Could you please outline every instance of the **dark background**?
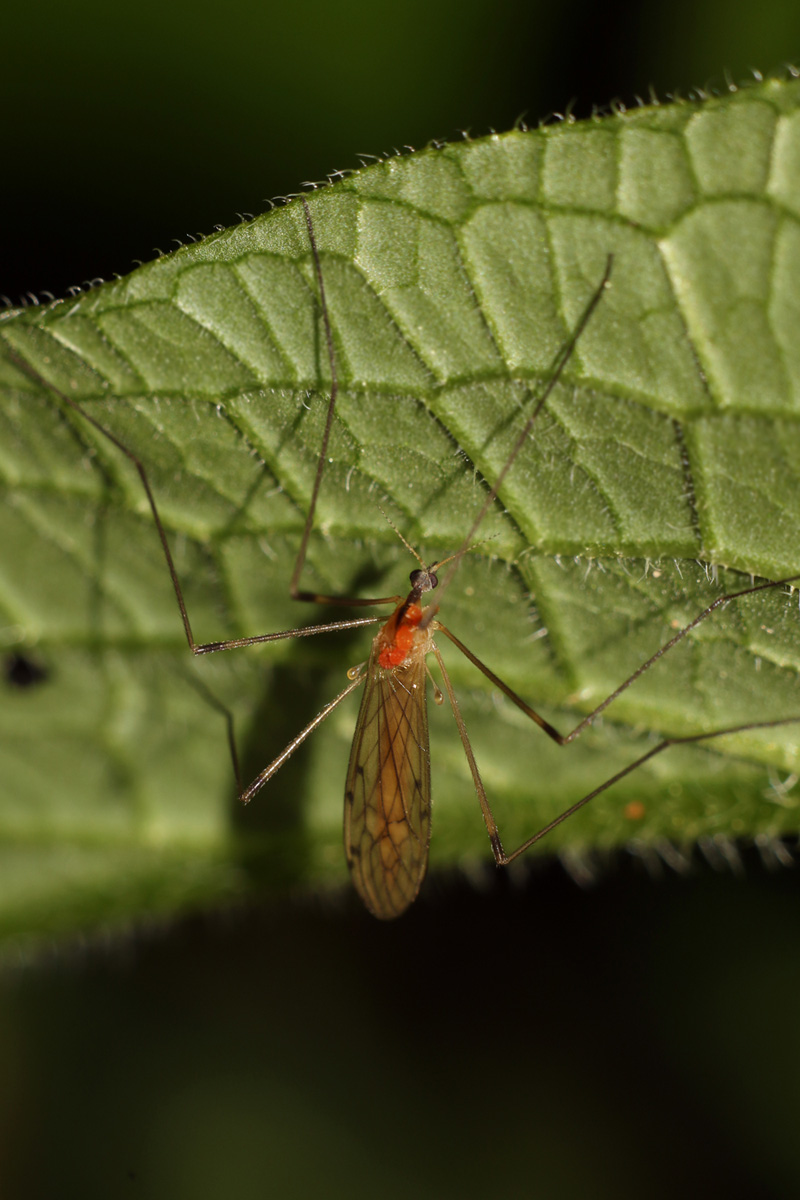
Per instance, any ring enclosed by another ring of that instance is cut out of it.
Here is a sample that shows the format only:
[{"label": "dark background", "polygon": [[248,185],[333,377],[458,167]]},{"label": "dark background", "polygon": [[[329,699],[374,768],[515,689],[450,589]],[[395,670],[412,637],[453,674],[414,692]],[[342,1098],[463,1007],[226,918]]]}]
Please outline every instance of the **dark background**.
[{"label": "dark background", "polygon": [[[714,871],[697,855],[689,873],[647,871],[627,855],[600,868],[595,886],[582,890],[555,864],[527,867],[510,879],[487,869],[474,878],[434,879],[406,919],[388,928],[373,921],[349,898],[205,917],[22,959],[0,977],[0,1194],[10,1198],[405,1196],[667,1197],[677,1194],[755,1197],[799,1194],[800,1038],[798,1031],[800,891],[795,870],[765,870],[755,852],[745,852],[739,871]],[[788,0],[749,6],[727,0],[618,5],[412,0],[396,6],[350,2],[103,5],[46,1],[4,12],[0,48],[3,107],[0,291],[12,299],[114,275],[185,237],[264,209],[266,200],[374,154],[468,129],[476,135],[573,107],[579,117],[612,100],[680,93],[800,59],[800,7]]]},{"label": "dark background", "polygon": [[324,179],[329,172],[358,165],[358,153],[377,154],[470,130],[475,135],[509,129],[523,114],[530,124],[570,106],[581,117],[617,98],[632,105],[635,96],[686,94],[694,87],[748,78],[752,67],[768,73],[800,54],[800,12],[794,0],[765,0],[751,8],[737,0],[673,0],[669,3],[592,4],[575,0],[407,0],[391,9],[365,0],[305,0],[297,4],[233,0],[228,3],[105,5],[98,0],[42,0],[34,6],[7,6],[2,26],[3,148],[1,292],[12,298],[46,289],[57,295],[90,279],[128,273],[134,261],[174,247],[174,239],[236,222],[238,213],[264,211],[266,199],[299,190],[303,181]]}]

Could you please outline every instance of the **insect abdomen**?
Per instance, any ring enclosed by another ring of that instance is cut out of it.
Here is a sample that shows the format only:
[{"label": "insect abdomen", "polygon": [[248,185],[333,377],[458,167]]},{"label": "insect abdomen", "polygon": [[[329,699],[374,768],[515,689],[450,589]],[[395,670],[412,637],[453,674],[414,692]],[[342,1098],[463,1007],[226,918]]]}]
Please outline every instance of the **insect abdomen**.
[{"label": "insect abdomen", "polygon": [[344,841],[354,885],[368,909],[379,918],[390,919],[400,915],[413,902],[426,873],[430,832],[430,772],[424,653],[416,653],[404,667],[387,670],[378,665],[380,634],[370,661],[350,759],[345,792]]}]

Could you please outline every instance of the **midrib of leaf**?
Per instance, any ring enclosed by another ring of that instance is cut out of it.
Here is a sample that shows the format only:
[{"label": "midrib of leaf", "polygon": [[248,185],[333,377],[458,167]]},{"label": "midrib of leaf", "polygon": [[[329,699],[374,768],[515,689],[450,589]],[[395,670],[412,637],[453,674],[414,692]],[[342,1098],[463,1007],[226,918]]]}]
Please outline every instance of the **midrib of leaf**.
[{"label": "midrib of leaf", "polygon": [[[703,105],[643,109],[601,121],[514,133],[381,162],[310,198],[343,381],[329,465],[310,554],[309,581],[343,591],[403,588],[407,558],[379,508],[427,555],[452,552],[497,473],[528,405],[614,252],[613,283],[481,533],[492,540],[468,558],[447,598],[447,623],[532,703],[586,711],[724,587],[742,586],[740,571],[775,579],[800,568],[800,98],[798,83],[777,81]],[[4,693],[9,728],[0,829],[30,845],[30,872],[45,880],[37,854],[72,855],[87,842],[142,854],[153,903],[167,908],[239,886],[267,844],[278,848],[269,861],[280,880],[337,878],[342,779],[353,713],[341,711],[293,763],[255,814],[234,818],[221,722],[183,674],[205,667],[219,696],[236,708],[244,735],[260,706],[263,743],[249,747],[255,771],[339,688],[345,667],[365,656],[364,643],[280,643],[268,653],[187,666],[177,610],[137,478],[112,447],[18,370],[11,351],[80,402],[146,461],[180,564],[196,632],[201,639],[290,627],[307,618],[285,599],[318,452],[328,373],[302,210],[295,204],[171,254],[102,289],[46,307],[6,314],[0,326],[0,459],[7,495],[0,601],[9,633],[51,667],[51,680],[28,693]],[[469,666],[452,662],[478,754],[508,845],[642,751],[641,741],[613,723],[677,733],[799,712],[797,608],[776,592],[727,610],[621,699],[583,746],[560,753],[491,700]],[[767,736],[744,735],[726,763],[718,753],[673,751],[631,780],[628,793],[647,800],[640,826],[623,817],[623,799],[609,797],[553,839],[564,846],[647,838],[776,833],[797,828],[791,794],[766,803],[764,771],[741,761],[741,755],[788,769],[799,760],[800,725]],[[447,721],[434,720],[435,860],[484,852],[483,832],[456,735]],[[59,901],[59,916],[28,903],[32,876],[18,867],[4,904],[9,927],[86,920],[101,893],[114,895],[114,910],[142,911],[140,858],[134,888],[115,869],[77,902],[75,871],[66,885],[32,887]],[[175,883],[174,852],[184,856],[192,886]],[[733,568],[715,584],[694,561]],[[548,789],[531,797],[531,761]]]}]

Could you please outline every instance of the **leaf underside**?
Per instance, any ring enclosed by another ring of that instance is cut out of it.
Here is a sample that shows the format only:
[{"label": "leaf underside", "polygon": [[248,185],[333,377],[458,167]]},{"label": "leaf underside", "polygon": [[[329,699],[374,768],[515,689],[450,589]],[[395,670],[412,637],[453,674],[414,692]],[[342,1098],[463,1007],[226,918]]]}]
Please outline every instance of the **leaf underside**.
[{"label": "leaf underside", "polygon": [[[774,81],[712,101],[642,109],[602,119],[464,142],[381,162],[309,197],[332,319],[341,392],[304,586],[348,595],[403,592],[412,563],[383,512],[429,562],[456,549],[613,252],[613,280],[542,415],[445,599],[441,618],[490,667],[565,732],[719,593],[800,571],[800,84]],[[21,367],[20,360],[79,403],[146,463],[200,641],[274,631],[342,615],[292,604],[286,594],[316,467],[330,378],[303,209],[295,202],[142,267],[129,276],[63,302],[3,314],[0,324],[1,625],[6,657],[0,753],[0,930],[6,938],[75,928],[244,895],[255,886],[284,890],[342,881],[341,796],[357,697],[341,706],[245,811],[237,810],[223,719],[208,695],[234,712],[247,777],[255,776],[344,684],[346,669],[368,656],[370,630],[274,644],[192,661],[139,477],[116,449]],[[652,745],[658,737],[800,715],[800,612],[784,587],[734,603],[716,614],[639,681],[571,748],[557,749],[441,638],[485,783],[507,850]],[[643,853],[668,841],[777,837],[796,828],[800,724],[663,753],[541,844],[573,854],[632,841]],[[490,856],[456,727],[445,707],[431,706],[435,865]]]}]

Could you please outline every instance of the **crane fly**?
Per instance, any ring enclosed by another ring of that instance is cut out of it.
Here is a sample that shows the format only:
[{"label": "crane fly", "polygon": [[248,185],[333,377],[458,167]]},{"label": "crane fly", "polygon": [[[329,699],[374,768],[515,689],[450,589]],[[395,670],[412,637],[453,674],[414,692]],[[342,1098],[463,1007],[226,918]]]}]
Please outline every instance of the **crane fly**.
[{"label": "crane fly", "polygon": [[[552,364],[548,380],[537,398],[504,464],[455,555],[427,566],[400,534],[401,539],[420,564],[410,575],[411,589],[405,597],[347,598],[301,590],[300,583],[323,477],[338,391],[336,357],[321,263],[309,206],[302,200],[313,264],[331,379],[324,431],[306,520],[289,587],[291,598],[322,605],[395,606],[374,639],[368,663],[349,669],[347,685],[244,790],[229,720],[229,735],[240,800],[246,805],[320,724],[355,690],[364,687],[345,783],[344,827],[345,852],[354,885],[368,910],[381,920],[397,917],[415,900],[426,872],[431,828],[431,778],[426,696],[428,677],[427,656],[435,657],[455,719],[497,865],[507,865],[586,804],[670,746],[705,742],[731,734],[800,722],[800,716],[742,724],[689,736],[667,737],[588,793],[508,854],[503,847],[448,672],[434,636],[441,633],[499,690],[553,741],[562,747],[574,741],[633,683],[714,612],[741,597],[796,582],[800,575],[759,583],[720,596],[672,636],[570,731],[563,735],[475,655],[438,618],[441,599],[490,508],[610,282],[612,257],[574,330]],[[247,646],[365,626],[382,620],[377,616],[359,617],[254,636],[207,643],[196,643],[166,534],[144,464],[136,454],[81,406],[48,380],[12,346],[9,352],[19,367],[52,391],[123,453],[137,470],[159,535],[190,651],[198,656]],[[434,699],[441,704],[444,695],[434,683]],[[439,573],[447,563],[451,566],[440,584]],[[438,601],[430,603],[425,599],[438,589]]]}]

